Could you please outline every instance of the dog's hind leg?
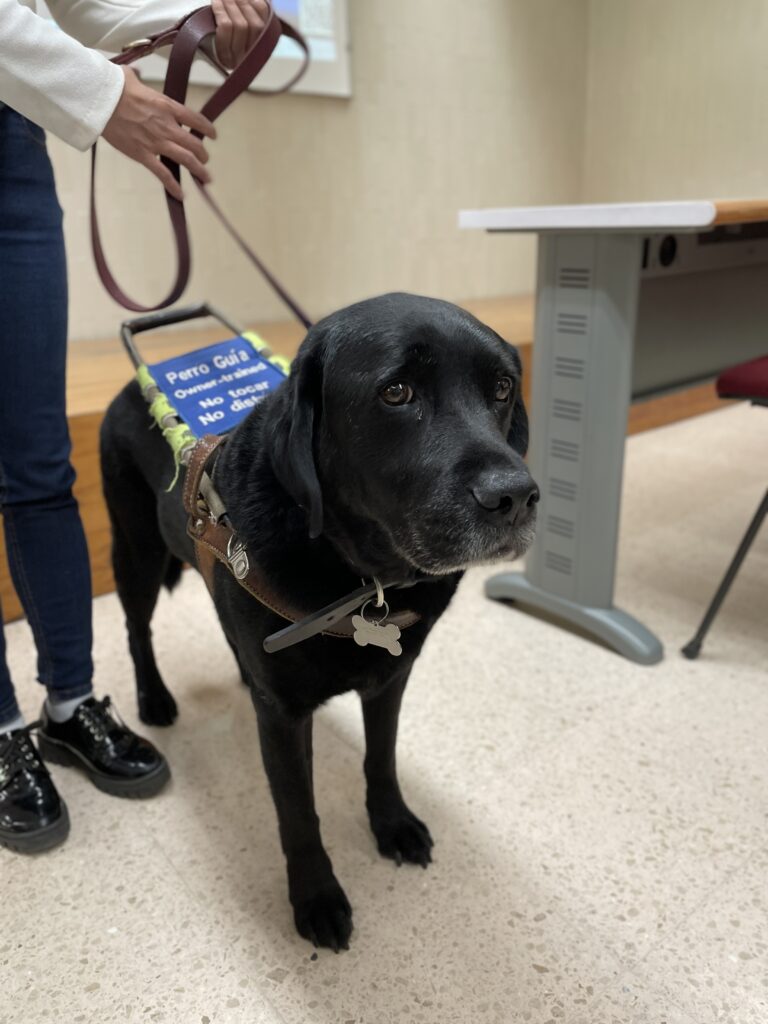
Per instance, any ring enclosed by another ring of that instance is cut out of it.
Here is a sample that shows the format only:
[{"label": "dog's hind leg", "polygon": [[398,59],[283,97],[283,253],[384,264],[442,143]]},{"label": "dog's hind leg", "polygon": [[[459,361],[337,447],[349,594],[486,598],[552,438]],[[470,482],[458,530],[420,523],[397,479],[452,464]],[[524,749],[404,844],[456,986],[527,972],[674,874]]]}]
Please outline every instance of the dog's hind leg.
[{"label": "dog's hind leg", "polygon": [[397,677],[383,690],[371,697],[362,697],[362,702],[366,742],[366,753],[364,765],[367,787],[366,801],[371,827],[382,855],[394,859],[398,865],[405,861],[420,864],[425,868],[431,860],[432,839],[426,825],[409,810],[401,794],[396,772],[396,757],[395,753],[400,705],[409,674],[405,673]]},{"label": "dog's hind leg", "polygon": [[151,489],[140,475],[124,466],[116,467],[104,458],[102,468],[103,486],[112,526],[112,561],[117,590],[124,610],[130,651],[135,669],[139,715],[144,724],[160,726],[170,725],[177,716],[176,702],[164,683],[157,667],[152,644],[150,623],[160,589],[164,582],[171,586],[178,580],[179,561],[167,550],[157,523],[156,499]]}]

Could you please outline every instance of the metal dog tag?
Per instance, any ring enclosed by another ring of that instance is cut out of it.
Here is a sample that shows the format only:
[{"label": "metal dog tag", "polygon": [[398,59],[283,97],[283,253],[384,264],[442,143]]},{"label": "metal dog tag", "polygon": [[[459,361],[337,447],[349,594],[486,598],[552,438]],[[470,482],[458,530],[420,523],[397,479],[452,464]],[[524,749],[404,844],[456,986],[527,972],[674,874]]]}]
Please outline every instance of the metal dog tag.
[{"label": "metal dog tag", "polygon": [[364,617],[366,608],[370,601],[364,604],[360,614],[352,616],[351,622],[354,628],[353,638],[359,646],[364,647],[369,644],[385,649],[393,656],[399,656],[402,652],[402,648],[399,642],[401,632],[398,626],[393,623],[383,625],[389,613],[388,605],[383,601],[385,611],[379,621],[369,621]]}]

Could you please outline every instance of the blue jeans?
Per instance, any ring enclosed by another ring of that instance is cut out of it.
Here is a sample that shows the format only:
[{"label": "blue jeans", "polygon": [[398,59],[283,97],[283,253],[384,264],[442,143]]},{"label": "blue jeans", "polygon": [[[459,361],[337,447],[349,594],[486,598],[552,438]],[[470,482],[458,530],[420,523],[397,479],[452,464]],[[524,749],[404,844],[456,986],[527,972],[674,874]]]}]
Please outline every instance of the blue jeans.
[{"label": "blue jeans", "polygon": [[[11,576],[32,630],[38,654],[38,678],[55,701],[89,694],[93,670],[91,655],[91,582],[86,540],[72,486],[75,476],[69,457],[71,449],[65,407],[65,383],[67,324],[67,279],[61,213],[43,131],[6,106],[0,105],[0,504]],[[19,713],[5,657],[5,645],[0,611],[0,726]]]}]

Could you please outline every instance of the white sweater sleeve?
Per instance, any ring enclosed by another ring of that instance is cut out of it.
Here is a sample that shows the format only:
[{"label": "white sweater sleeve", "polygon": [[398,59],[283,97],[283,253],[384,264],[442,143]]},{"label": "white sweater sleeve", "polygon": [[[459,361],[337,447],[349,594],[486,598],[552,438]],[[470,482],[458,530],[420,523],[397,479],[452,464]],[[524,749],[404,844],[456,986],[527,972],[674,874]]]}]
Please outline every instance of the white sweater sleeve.
[{"label": "white sweater sleeve", "polygon": [[189,0],[48,0],[48,6],[61,28],[36,14],[16,0],[0,0],[0,100],[78,149],[86,150],[102,132],[121,96],[124,80],[123,71],[89,46],[116,52],[129,42],[167,27],[202,4]]}]

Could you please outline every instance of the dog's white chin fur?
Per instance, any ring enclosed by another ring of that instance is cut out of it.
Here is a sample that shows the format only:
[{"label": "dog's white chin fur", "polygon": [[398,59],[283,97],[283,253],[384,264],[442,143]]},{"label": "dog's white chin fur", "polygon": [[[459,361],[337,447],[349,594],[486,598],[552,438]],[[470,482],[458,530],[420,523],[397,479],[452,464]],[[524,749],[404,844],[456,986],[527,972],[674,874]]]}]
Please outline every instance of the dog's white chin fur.
[{"label": "dog's white chin fur", "polygon": [[461,561],[456,563],[440,562],[428,566],[420,564],[406,555],[416,569],[427,574],[436,576],[447,575],[473,567],[486,565],[490,566],[502,561],[512,561],[522,556],[531,547],[535,534],[535,522],[526,525],[517,531],[511,544],[495,553],[489,553],[478,543],[476,553],[470,548]]}]

